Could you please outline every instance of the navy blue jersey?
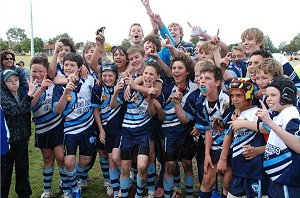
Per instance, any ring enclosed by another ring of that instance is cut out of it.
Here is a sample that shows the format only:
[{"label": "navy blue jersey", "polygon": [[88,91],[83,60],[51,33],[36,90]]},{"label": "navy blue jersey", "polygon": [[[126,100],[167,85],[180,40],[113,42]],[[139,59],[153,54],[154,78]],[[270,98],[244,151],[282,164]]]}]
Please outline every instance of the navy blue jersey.
[{"label": "navy blue jersey", "polygon": [[204,132],[208,130],[211,130],[213,139],[212,150],[221,150],[222,148],[223,142],[225,135],[223,132],[217,130],[212,128],[212,124],[213,120],[217,119],[221,121],[225,126],[227,129],[227,123],[230,117],[229,101],[229,97],[227,93],[226,93],[221,90],[219,94],[218,100],[215,103],[213,107],[209,107],[209,103],[206,98],[206,97],[202,95],[199,99],[196,104],[197,114],[195,121],[196,122],[195,126],[200,130],[201,130],[203,136],[205,135]]},{"label": "navy blue jersey", "polygon": [[[162,128],[166,137],[174,138],[180,138],[185,135],[191,130],[194,125],[193,123],[189,123],[185,125],[182,125],[176,114],[175,109],[174,103],[172,102],[172,98],[173,94],[178,90],[177,85],[176,87],[173,81],[172,83],[166,84],[164,85],[163,90],[163,109],[165,113],[165,115],[164,120],[162,124]],[[183,95],[181,102],[181,106],[185,106],[187,98],[194,90],[198,89],[197,85],[193,82],[189,81],[188,85],[182,93]]]},{"label": "navy blue jersey", "polygon": [[[35,133],[40,134],[45,133],[49,133],[54,132],[59,130],[63,130],[63,123],[62,125],[63,116],[61,115],[56,114],[53,110],[52,105],[52,101],[54,86],[52,83],[41,95],[36,104],[32,109],[33,115],[33,121],[35,124]],[[38,89],[41,88],[39,84]]]},{"label": "navy blue jersey", "polygon": [[[75,83],[76,89],[69,94],[67,98],[67,103],[65,108],[63,112],[64,119],[64,134],[75,134],[93,132],[95,131],[94,119],[93,114],[93,109],[91,103],[92,89],[95,83],[93,76],[88,76],[88,79],[85,80],[81,78],[80,80]],[[65,90],[64,86],[55,85],[53,93],[53,106],[54,112],[60,98]]]},{"label": "navy blue jersey", "polygon": [[[234,175],[251,179],[263,179],[263,172],[264,174],[263,165],[263,155],[259,155],[254,158],[250,160],[246,160],[242,153],[244,152],[243,146],[248,145],[255,147],[264,146],[266,143],[262,134],[258,132],[246,128],[242,128],[234,132],[233,137],[233,141],[232,146],[233,150],[232,159],[232,174]],[[241,112],[237,119],[240,120],[246,120],[256,122],[258,119],[256,115],[255,115],[257,111],[258,107],[254,107],[247,110]]]},{"label": "navy blue jersey", "polygon": [[[285,185],[296,186],[300,186],[300,155],[296,153],[286,145],[284,141],[271,129],[265,151],[264,162],[264,167],[267,174],[268,174],[272,181]],[[284,109],[276,116],[272,119],[276,124],[289,133],[292,134],[298,138],[300,138],[300,122],[299,109],[293,106]]]},{"label": "navy blue jersey", "polygon": [[93,88],[92,97],[92,105],[99,108],[102,125],[106,133],[113,132],[120,130],[122,126],[122,121],[124,117],[124,109],[122,105],[119,105],[116,109],[112,109],[110,108],[110,104],[111,98],[114,92],[114,88],[110,88],[105,85],[100,85],[96,84]]}]

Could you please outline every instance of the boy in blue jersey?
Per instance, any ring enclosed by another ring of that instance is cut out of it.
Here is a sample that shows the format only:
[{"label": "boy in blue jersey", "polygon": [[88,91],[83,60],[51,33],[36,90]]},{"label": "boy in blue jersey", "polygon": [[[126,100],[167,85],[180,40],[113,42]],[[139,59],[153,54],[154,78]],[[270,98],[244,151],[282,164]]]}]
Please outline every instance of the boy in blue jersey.
[{"label": "boy in blue jersey", "polygon": [[93,88],[92,99],[92,103],[94,107],[94,114],[95,120],[97,124],[99,132],[100,141],[105,144],[106,152],[108,153],[109,165],[109,174],[111,183],[113,190],[113,196],[116,197],[118,196],[119,186],[119,179],[120,173],[119,171],[121,164],[120,165],[121,152],[119,147],[120,141],[122,122],[124,115],[124,108],[120,104],[117,108],[113,109],[110,108],[110,103],[112,96],[114,92],[114,88],[117,82],[118,72],[118,67],[114,64],[104,64],[101,68],[101,78],[102,82],[98,85],[97,83]]},{"label": "boy in blue jersey", "polygon": [[278,114],[271,118],[265,105],[261,101],[262,109],[258,109],[256,114],[270,130],[270,134],[266,146],[264,158],[264,169],[271,179],[268,192],[268,196],[273,198],[292,197],[299,197],[300,191],[300,180],[299,169],[300,155],[299,157],[300,149],[299,130],[300,118],[299,109],[292,105],[296,103],[297,90],[293,81],[284,77],[276,77],[271,81],[266,90],[267,97],[266,102],[270,109]]},{"label": "boy in blue jersey", "polygon": [[[118,104],[124,104],[126,107],[126,111],[122,125],[120,148],[121,148],[121,169],[120,184],[122,195],[122,197],[128,197],[129,179],[129,172],[132,160],[132,153],[136,147],[138,151],[137,162],[138,172],[136,197],[142,197],[142,194],[147,177],[148,158],[150,147],[150,137],[153,131],[153,117],[158,109],[159,105],[156,104],[159,102],[153,99],[157,92],[157,89],[153,87],[154,83],[159,79],[160,68],[156,65],[146,65],[143,74],[143,87],[149,88],[148,91],[147,97],[142,93],[135,91],[132,94],[128,102],[124,101],[123,92],[119,92],[124,88],[124,83],[120,81],[117,85],[117,88],[111,100],[111,108],[114,109],[120,105]],[[137,67],[134,63],[133,68]],[[131,87],[132,83],[130,83]]]},{"label": "boy in blue jersey", "polygon": [[[214,65],[206,64],[200,70],[200,74],[199,81],[201,94],[195,103],[196,109],[195,123],[196,128],[200,130],[205,139],[205,147],[204,168],[204,173],[199,193],[199,197],[211,197],[213,187],[216,182],[217,166],[223,159],[227,161],[227,155],[223,156],[220,154],[223,148],[224,130],[230,113],[229,108],[229,95],[221,90],[222,80],[222,73],[221,69]],[[231,169],[230,166],[225,168],[221,173],[223,177],[223,196],[227,195],[228,188],[231,178]]]},{"label": "boy in blue jersey", "polygon": [[[53,100],[53,109],[58,114],[63,114],[64,118],[64,136],[65,156],[64,160],[66,173],[72,189],[73,197],[81,197],[81,193],[78,184],[77,176],[80,176],[84,173],[87,166],[91,160],[92,152],[94,152],[96,137],[96,131],[94,123],[93,110],[91,107],[91,101],[92,89],[95,81],[93,77],[89,76],[85,79],[84,79],[78,75],[83,64],[83,58],[79,55],[74,53],[70,53],[65,56],[63,63],[64,65],[64,72],[66,76],[75,75],[77,80],[78,81],[69,81],[66,87],[56,85],[54,89]],[[76,167],[76,152],[79,145],[79,161]],[[85,181],[81,181],[79,182],[85,183]]]},{"label": "boy in blue jersey", "polygon": [[[268,180],[263,170],[263,154],[261,153],[253,156],[249,156],[249,151],[248,147],[258,147],[262,148],[266,143],[262,134],[258,132],[257,125],[256,125],[258,118],[255,114],[258,108],[252,105],[252,100],[254,96],[254,82],[249,78],[236,78],[238,79],[233,79],[230,85],[230,98],[235,110],[238,110],[238,115],[234,114],[232,116],[232,121],[228,122],[230,126],[226,132],[222,154],[228,152],[232,141],[232,173],[233,177],[230,185],[229,192],[227,197],[239,197],[243,196],[252,197],[262,197],[262,195],[266,195],[266,191],[268,184]],[[226,165],[224,162],[222,166]]]},{"label": "boy in blue jersey", "polygon": [[41,198],[51,196],[50,192],[54,167],[54,163],[56,159],[59,167],[60,178],[62,182],[63,186],[63,190],[66,195],[70,192],[69,186],[64,169],[64,164],[63,160],[64,156],[63,141],[63,117],[53,112],[52,105],[52,100],[54,85],[50,79],[47,79],[47,71],[49,64],[47,57],[41,56],[34,56],[30,63],[30,66],[32,74],[32,78],[38,83],[37,89],[38,88],[31,103],[33,115],[33,121],[35,124],[35,146],[40,148],[44,161],[43,169],[43,173],[44,189]]},{"label": "boy in blue jersey", "polygon": [[[162,128],[165,140],[164,142],[165,162],[166,169],[164,177],[164,191],[165,197],[170,197],[172,188],[174,184],[173,177],[175,170],[176,164],[176,160],[178,160],[178,154],[180,150],[187,135],[192,131],[193,127],[193,123],[191,122],[184,124],[181,123],[176,114],[175,107],[173,99],[180,96],[182,105],[185,105],[186,99],[193,91],[197,89],[197,85],[189,80],[188,75],[192,73],[192,61],[187,55],[183,53],[179,53],[178,57],[174,57],[172,60],[172,75],[174,80],[170,83],[164,85],[163,90],[163,110],[165,111],[165,115],[162,121]],[[190,179],[192,180],[192,176]]]}]

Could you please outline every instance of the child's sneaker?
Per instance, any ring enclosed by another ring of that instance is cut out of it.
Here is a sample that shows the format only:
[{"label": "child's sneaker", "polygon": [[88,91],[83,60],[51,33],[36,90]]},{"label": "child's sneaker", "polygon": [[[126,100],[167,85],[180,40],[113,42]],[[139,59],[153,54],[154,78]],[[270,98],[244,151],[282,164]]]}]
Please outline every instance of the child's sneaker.
[{"label": "child's sneaker", "polygon": [[176,186],[174,186],[173,190],[174,190],[172,195],[171,198],[180,198],[181,196],[181,188]]},{"label": "child's sneaker", "polygon": [[106,192],[108,196],[114,195],[113,194],[113,190],[111,184],[107,182],[105,182],[104,185],[105,189],[106,187]]},{"label": "child's sneaker", "polygon": [[63,193],[61,197],[62,198],[73,198],[73,197],[72,193]]},{"label": "child's sneaker", "polygon": [[78,185],[81,190],[84,190],[88,188],[88,186],[87,182],[83,183],[85,182],[80,181],[79,180]]},{"label": "child's sneaker", "polygon": [[62,183],[60,182],[59,186],[58,186],[56,191],[55,194],[56,197],[61,197],[59,196],[63,195]]},{"label": "child's sneaker", "polygon": [[52,197],[50,193],[51,192],[43,192],[41,196],[41,198],[51,198]]},{"label": "child's sneaker", "polygon": [[82,198],[80,190],[77,192],[73,192],[73,198]]}]

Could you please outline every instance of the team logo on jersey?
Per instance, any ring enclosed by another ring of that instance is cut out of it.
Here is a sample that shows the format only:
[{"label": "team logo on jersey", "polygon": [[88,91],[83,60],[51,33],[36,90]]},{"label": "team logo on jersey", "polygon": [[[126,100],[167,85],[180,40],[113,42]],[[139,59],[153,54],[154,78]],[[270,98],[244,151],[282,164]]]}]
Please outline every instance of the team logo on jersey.
[{"label": "team logo on jersey", "polygon": [[89,138],[89,143],[91,144],[95,143],[96,139],[96,136],[93,136]]},{"label": "team logo on jersey", "polygon": [[256,183],[252,183],[251,186],[254,192],[258,193],[259,189],[259,185]]},{"label": "team logo on jersey", "polygon": [[106,94],[103,94],[102,96],[102,100],[107,100],[107,98],[108,98]]},{"label": "team logo on jersey", "polygon": [[67,101],[71,101],[72,100],[72,96],[70,92],[67,97]]}]

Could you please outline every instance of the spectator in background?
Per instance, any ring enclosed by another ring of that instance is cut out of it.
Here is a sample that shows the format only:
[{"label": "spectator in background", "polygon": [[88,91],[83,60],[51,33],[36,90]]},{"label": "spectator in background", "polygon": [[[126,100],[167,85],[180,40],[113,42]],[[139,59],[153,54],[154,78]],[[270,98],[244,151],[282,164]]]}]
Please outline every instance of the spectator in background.
[{"label": "spectator in background", "polygon": [[15,65],[19,66],[17,67],[24,71],[25,75],[27,79],[30,79],[31,75],[30,71],[25,68],[25,64],[24,61],[20,60],[22,61],[20,61]]}]

